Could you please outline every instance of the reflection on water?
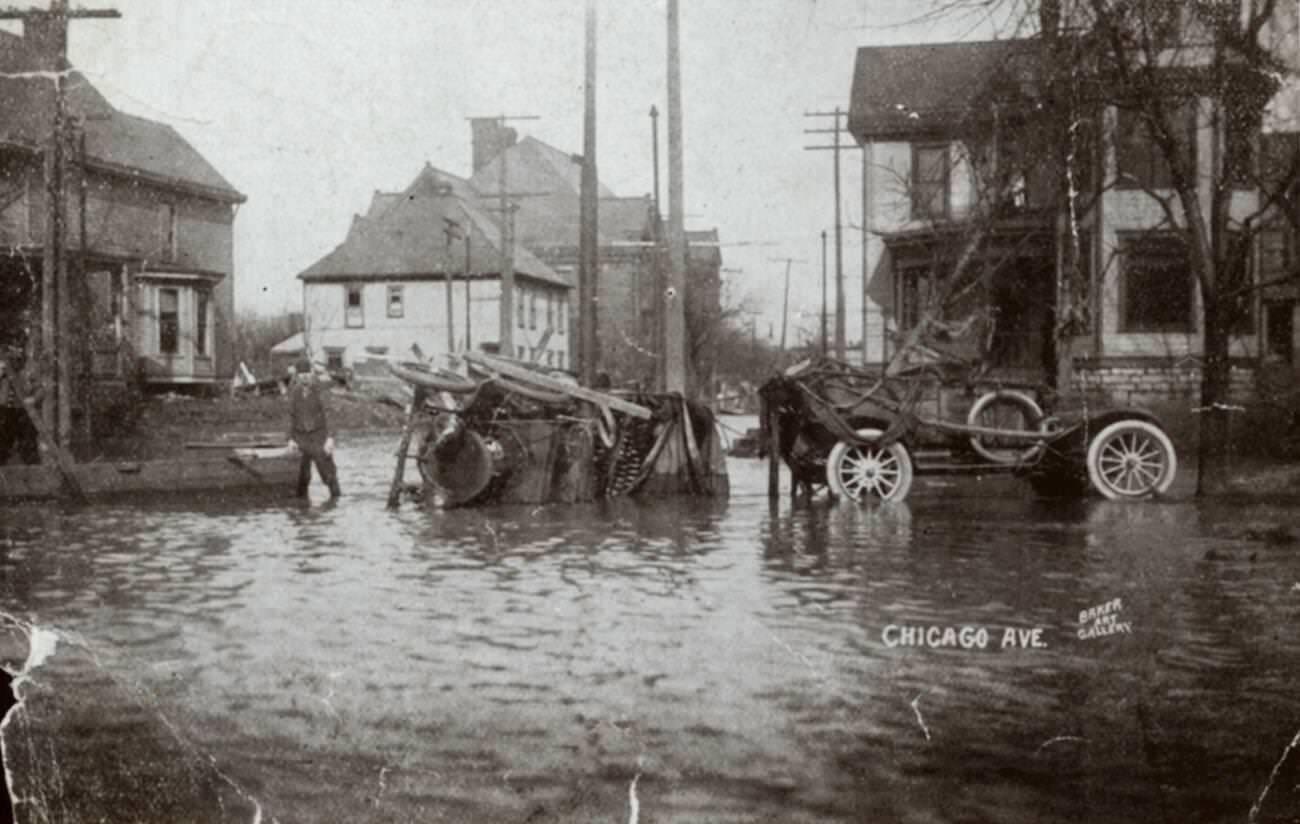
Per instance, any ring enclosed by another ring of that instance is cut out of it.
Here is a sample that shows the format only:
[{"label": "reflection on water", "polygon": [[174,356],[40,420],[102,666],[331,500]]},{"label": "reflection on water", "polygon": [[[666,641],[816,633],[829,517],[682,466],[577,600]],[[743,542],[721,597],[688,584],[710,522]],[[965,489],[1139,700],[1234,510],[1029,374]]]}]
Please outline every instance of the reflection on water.
[{"label": "reflection on water", "polygon": [[[1244,523],[1300,525],[1300,515],[1278,509],[1219,510],[1183,503],[1126,506],[1097,502],[1047,506],[1004,481],[938,486],[888,510],[764,499],[765,473],[758,461],[734,461],[730,502],[688,500],[436,512],[382,509],[392,445],[376,439],[339,450],[347,496],[338,503],[148,502],[75,511],[46,508],[0,509],[0,604],[7,613],[63,632],[65,643],[29,687],[30,707],[8,735],[29,820],[248,820],[258,810],[281,821],[526,821],[626,820],[634,794],[642,821],[1245,821],[1263,794],[1256,820],[1287,820],[1297,812],[1298,765],[1280,758],[1300,726],[1300,641],[1293,630],[1300,605],[1300,563],[1294,546],[1240,540]],[[984,629],[984,647],[885,644],[884,627]],[[1080,641],[1079,611],[1116,600],[1129,631]]]}]

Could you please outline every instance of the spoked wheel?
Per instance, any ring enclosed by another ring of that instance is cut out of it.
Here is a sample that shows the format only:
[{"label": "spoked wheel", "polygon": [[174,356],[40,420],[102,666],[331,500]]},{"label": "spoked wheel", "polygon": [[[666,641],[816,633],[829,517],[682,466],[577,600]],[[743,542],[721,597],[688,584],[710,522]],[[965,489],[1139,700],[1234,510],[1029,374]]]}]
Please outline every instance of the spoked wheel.
[{"label": "spoked wheel", "polygon": [[[1016,391],[998,390],[984,393],[973,404],[967,416],[967,425],[1017,432],[1041,432],[1044,414],[1036,402],[1027,395]],[[1027,460],[1040,448],[1039,444],[1026,445],[1025,440],[1020,438],[1002,438],[992,435],[973,435],[970,440],[971,448],[984,459],[995,463],[1012,464]]]},{"label": "spoked wheel", "polygon": [[[895,502],[903,500],[910,490],[913,478],[913,466],[909,452],[903,443],[896,441],[886,447],[869,444],[847,443],[840,441],[831,449],[826,465],[827,481],[833,493],[858,501],[878,500],[882,502]],[[877,429],[859,429],[855,433],[862,438],[879,439],[884,433]]]},{"label": "spoked wheel", "polygon": [[1091,441],[1087,455],[1087,469],[1091,485],[1106,498],[1114,500],[1138,499],[1165,493],[1174,480],[1177,468],[1177,460],[1174,448],[1167,435],[1156,425],[1144,420],[1131,419],[1113,423],[1101,430]]}]

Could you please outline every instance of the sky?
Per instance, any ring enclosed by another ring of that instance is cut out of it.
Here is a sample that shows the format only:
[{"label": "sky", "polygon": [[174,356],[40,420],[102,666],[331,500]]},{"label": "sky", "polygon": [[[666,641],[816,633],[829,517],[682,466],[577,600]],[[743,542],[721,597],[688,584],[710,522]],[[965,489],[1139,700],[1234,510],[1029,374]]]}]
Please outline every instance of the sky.
[{"label": "sky", "polygon": [[[118,8],[122,19],[75,21],[70,36],[70,58],[117,107],[173,125],[247,198],[234,221],[236,310],[268,314],[301,308],[298,273],[342,241],[353,214],[364,211],[374,190],[402,190],[426,162],[456,174],[470,174],[470,116],[527,115],[539,118],[514,124],[519,130],[573,153],[582,152],[584,0],[117,0],[73,5]],[[830,126],[830,118],[805,118],[805,112],[847,108],[856,47],[988,37],[990,23],[972,15],[923,20],[927,0],[681,0],[684,179],[687,227],[720,230],[727,292],[757,312],[759,335],[779,327],[786,258],[792,258],[791,329],[815,330],[820,306],[821,231],[833,232],[834,199],[831,152],[804,150],[831,137],[803,130]],[[601,182],[621,197],[648,194],[653,186],[649,108],[666,112],[666,0],[600,0],[597,69],[597,161]],[[846,227],[844,251],[849,339],[859,335],[861,276],[860,234]],[[861,225],[860,155],[854,148],[843,155],[843,221]],[[662,186],[666,206],[666,116],[660,116]]]}]

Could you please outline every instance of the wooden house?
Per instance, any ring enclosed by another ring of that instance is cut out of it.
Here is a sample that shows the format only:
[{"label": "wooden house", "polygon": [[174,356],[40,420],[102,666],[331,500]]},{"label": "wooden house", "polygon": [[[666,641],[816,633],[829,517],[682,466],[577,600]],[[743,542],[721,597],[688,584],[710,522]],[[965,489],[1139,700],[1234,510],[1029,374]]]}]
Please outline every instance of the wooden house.
[{"label": "wooden house", "polygon": [[[233,220],[244,197],[171,126],[118,111],[80,73],[72,71],[66,81],[68,119],[72,127],[65,143],[69,172],[65,190],[66,257],[69,262],[78,389],[140,382],[158,388],[208,385],[233,374],[231,331],[233,308]],[[0,242],[0,343],[26,349],[30,331],[39,327],[40,282],[47,214],[45,158],[53,136],[55,92],[49,69],[53,58],[43,50],[40,23],[30,23],[23,37],[0,31]]]},{"label": "wooden house", "polygon": [[[882,307],[899,336],[917,324],[927,303],[963,256],[986,270],[984,298],[995,317],[990,353],[994,364],[1049,383],[1062,373],[1058,358],[1067,353],[1074,387],[1098,390],[1119,402],[1141,402],[1190,397],[1199,389],[1203,328],[1199,289],[1185,246],[1175,238],[1183,225],[1168,206],[1172,196],[1170,172],[1135,110],[1118,107],[1099,89],[1071,128],[1068,169],[1060,163],[1049,120],[1054,110],[1040,83],[1050,70],[1046,40],[1037,37],[1011,40],[859,48],[855,67],[848,127],[865,153],[867,295]],[[1207,214],[1213,181],[1233,164],[1254,162],[1269,137],[1231,128],[1207,97],[1183,89],[1168,96],[1175,141],[1186,151]],[[1251,290],[1230,344],[1234,395],[1249,394],[1258,364],[1272,357],[1293,362],[1300,347],[1300,307],[1290,289]],[[1281,223],[1251,236],[1250,277],[1261,283],[1295,267],[1295,236]],[[1245,174],[1232,178],[1228,207],[1235,222],[1263,213],[1260,193]],[[1068,282],[1065,260],[1078,260],[1079,282]],[[1083,85],[1102,82],[1082,69]],[[1067,317],[1062,297],[1074,300]],[[1176,19],[1180,4],[1169,4]]]}]

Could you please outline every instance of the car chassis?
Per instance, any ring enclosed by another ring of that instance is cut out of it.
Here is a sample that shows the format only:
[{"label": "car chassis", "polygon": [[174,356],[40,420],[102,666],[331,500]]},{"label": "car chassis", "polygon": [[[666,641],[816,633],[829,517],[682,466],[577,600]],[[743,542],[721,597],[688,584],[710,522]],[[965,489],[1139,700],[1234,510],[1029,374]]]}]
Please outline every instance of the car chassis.
[{"label": "car chassis", "polygon": [[[761,430],[769,459],[785,462],[798,489],[825,486],[832,495],[863,501],[897,502],[906,499],[916,475],[963,474],[1011,474],[1025,479],[1041,496],[1081,496],[1091,489],[1111,500],[1139,500],[1161,495],[1169,490],[1177,471],[1177,453],[1158,418],[1138,408],[1083,409],[1058,416],[1047,416],[1024,387],[988,380],[973,382],[966,387],[975,398],[964,421],[925,411],[919,400],[924,387],[937,377],[930,367],[905,369],[896,374],[876,372],[824,357],[798,363],[761,387]],[[953,382],[940,376],[936,379],[951,389]]]}]

